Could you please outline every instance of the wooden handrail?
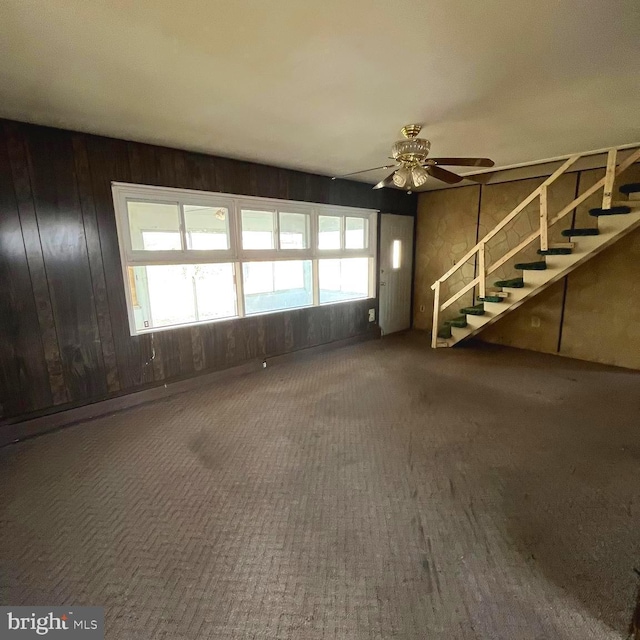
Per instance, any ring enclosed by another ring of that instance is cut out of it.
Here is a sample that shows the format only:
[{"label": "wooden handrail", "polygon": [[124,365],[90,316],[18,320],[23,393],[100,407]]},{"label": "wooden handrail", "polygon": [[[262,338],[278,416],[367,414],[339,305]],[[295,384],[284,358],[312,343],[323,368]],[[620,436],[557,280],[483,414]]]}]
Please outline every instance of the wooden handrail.
[{"label": "wooden handrail", "polygon": [[[610,166],[605,176],[572,201],[553,217],[548,220],[545,199],[548,186],[581,157],[580,155],[573,155],[566,162],[522,202],[504,219],[481,240],[443,276],[434,282],[431,288],[437,291],[434,303],[434,320],[436,320],[440,312],[447,308],[466,293],[477,285],[483,290],[485,277],[493,272],[541,235],[542,225],[518,245],[490,266],[485,268],[485,242],[492,237],[538,196],[541,196],[541,218],[546,218],[547,228],[555,224],[601,188],[612,183]],[[479,262],[480,272],[475,278],[443,303],[439,302],[439,292],[441,283],[445,280],[464,264],[475,253],[479,253]],[[619,175],[640,158],[640,149],[637,149],[615,168],[615,177]],[[437,330],[437,326],[434,321],[434,335]],[[484,298],[482,290],[480,294]]]},{"label": "wooden handrail", "polygon": [[[606,175],[566,206],[556,215],[548,220],[548,227],[552,226],[564,217],[601,188],[605,185]],[[540,234],[540,228],[527,237],[518,245],[512,249],[501,258],[487,268],[487,276],[493,272],[508,261],[521,250],[536,239]],[[616,177],[640,158],[640,148],[624,160],[616,169],[615,173]]]},{"label": "wooden handrail", "polygon": [[[437,280],[443,282],[454,273],[471,257],[477,252],[482,244],[485,244],[513,219],[529,204],[540,195],[542,189],[551,184],[581,157],[580,153],[572,156],[557,170],[550,176],[526,198],[520,203],[502,220],[490,231],[471,249],[448,271]],[[435,281],[431,288],[435,289]]]},{"label": "wooden handrail", "polygon": [[442,311],[450,306],[454,302],[463,295],[473,288],[479,283],[480,277],[476,277],[458,292],[452,296],[445,302],[440,306],[440,311]]}]

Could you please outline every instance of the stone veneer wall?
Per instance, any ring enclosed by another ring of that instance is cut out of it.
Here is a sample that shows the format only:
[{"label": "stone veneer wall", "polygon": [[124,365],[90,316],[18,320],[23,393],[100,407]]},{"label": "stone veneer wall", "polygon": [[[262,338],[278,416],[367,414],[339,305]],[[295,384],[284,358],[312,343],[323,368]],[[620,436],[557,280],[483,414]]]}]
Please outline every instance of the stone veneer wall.
[{"label": "stone veneer wall", "polygon": [[[640,229],[638,229],[479,334],[479,338],[484,341],[627,367],[640,369]],[[544,177],[481,186],[476,185],[426,192],[419,196],[416,238],[414,305],[414,328],[431,330],[433,303],[432,283],[452,266],[483,236],[544,180]],[[488,243],[487,262],[488,266],[538,227],[538,206],[536,201]],[[549,188],[549,212],[551,216],[605,174],[603,168],[565,174]],[[573,226],[593,226],[594,219],[588,215],[588,209],[599,206],[601,190],[550,230],[550,242],[564,241],[559,230]],[[486,282],[519,275],[512,267],[516,262],[537,260],[536,242],[491,275]],[[476,266],[472,258],[441,291],[443,301],[474,278]],[[443,320],[459,314],[459,309],[474,302],[469,292],[442,314]],[[632,166],[616,181],[616,185],[640,181],[640,163]]]}]

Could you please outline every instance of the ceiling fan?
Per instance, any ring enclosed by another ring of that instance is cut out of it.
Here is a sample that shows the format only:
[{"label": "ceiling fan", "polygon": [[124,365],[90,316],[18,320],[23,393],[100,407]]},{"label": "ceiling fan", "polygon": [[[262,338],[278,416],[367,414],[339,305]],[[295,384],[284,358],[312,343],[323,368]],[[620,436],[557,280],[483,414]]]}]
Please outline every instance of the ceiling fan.
[{"label": "ceiling fan", "polygon": [[337,176],[331,179],[342,178],[381,169],[394,169],[392,173],[373,187],[375,189],[392,186],[407,190],[409,194],[415,189],[421,187],[430,176],[449,184],[453,184],[461,181],[466,178],[478,182],[485,182],[491,176],[487,174],[463,177],[446,169],[441,166],[453,166],[493,167],[495,163],[487,158],[428,158],[431,145],[429,140],[417,137],[421,130],[422,126],[418,124],[408,124],[400,130],[405,139],[394,142],[391,158],[397,163]]}]

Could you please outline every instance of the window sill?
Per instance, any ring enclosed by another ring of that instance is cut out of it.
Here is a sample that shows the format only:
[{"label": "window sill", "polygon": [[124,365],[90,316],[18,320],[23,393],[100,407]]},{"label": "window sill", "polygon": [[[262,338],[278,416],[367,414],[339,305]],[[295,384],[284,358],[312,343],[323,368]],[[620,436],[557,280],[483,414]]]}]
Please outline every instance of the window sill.
[{"label": "window sill", "polygon": [[193,328],[226,322],[240,321],[265,316],[290,312],[351,303],[367,300],[376,301],[376,297],[366,296],[367,297],[354,298],[347,300],[334,301],[313,305],[268,311],[242,316],[232,316],[199,322],[188,323],[141,330],[131,334],[132,337],[145,335],[174,330]]}]

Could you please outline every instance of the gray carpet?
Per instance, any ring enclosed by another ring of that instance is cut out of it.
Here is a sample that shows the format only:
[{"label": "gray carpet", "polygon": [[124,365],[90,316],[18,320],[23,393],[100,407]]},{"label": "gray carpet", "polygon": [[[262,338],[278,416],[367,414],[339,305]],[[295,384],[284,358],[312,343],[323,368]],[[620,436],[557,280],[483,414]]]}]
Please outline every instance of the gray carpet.
[{"label": "gray carpet", "polygon": [[205,638],[358,639],[397,638],[602,640],[625,637],[636,599],[637,579],[632,567],[640,567],[640,491],[639,374],[514,350],[485,348],[430,351],[423,335],[406,334],[284,363],[217,385],[79,425],[0,450],[0,601],[12,604],[86,604],[106,606],[107,639]]}]

